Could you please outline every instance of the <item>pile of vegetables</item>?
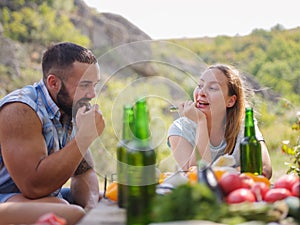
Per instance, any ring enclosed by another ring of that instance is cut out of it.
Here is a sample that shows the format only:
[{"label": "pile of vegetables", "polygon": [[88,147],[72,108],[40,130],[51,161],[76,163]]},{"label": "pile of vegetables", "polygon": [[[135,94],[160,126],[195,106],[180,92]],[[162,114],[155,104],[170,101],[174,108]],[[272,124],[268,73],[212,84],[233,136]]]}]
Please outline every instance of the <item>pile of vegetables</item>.
[{"label": "pile of vegetables", "polygon": [[291,174],[282,176],[271,185],[267,178],[249,173],[226,172],[222,173],[215,171],[216,178],[223,194],[223,201],[220,202],[215,193],[206,184],[195,182],[195,175],[188,177],[194,177],[187,182],[179,185],[173,189],[173,191],[163,195],[157,195],[152,204],[152,218],[155,223],[159,222],[191,220],[207,220],[232,225],[238,224],[249,221],[255,221],[259,224],[265,224],[271,222],[282,222],[288,220],[288,224],[295,225],[300,224],[299,188],[300,182],[299,177]]}]

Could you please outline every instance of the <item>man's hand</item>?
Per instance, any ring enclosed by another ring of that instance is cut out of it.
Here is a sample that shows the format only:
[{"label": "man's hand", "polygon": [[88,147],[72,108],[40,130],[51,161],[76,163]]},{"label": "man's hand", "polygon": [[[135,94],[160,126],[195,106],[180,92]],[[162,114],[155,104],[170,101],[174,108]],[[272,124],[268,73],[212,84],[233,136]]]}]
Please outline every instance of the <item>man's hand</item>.
[{"label": "man's hand", "polygon": [[98,105],[97,104],[92,106],[90,110],[86,111],[86,106],[81,107],[78,111],[76,115],[76,124],[78,131],[76,140],[80,143],[78,144],[84,148],[84,149],[88,148],[91,143],[99,136],[101,135],[105,127],[105,122],[102,114],[100,110]]}]

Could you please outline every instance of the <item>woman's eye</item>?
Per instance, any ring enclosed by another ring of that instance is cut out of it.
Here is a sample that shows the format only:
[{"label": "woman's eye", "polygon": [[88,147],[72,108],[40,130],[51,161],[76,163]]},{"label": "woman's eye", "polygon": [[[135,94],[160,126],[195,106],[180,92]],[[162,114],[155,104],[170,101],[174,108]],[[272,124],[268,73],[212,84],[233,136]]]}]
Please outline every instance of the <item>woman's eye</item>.
[{"label": "woman's eye", "polygon": [[217,90],[218,90],[218,87],[214,86],[211,86],[210,85],[209,90],[214,90],[212,91]]}]

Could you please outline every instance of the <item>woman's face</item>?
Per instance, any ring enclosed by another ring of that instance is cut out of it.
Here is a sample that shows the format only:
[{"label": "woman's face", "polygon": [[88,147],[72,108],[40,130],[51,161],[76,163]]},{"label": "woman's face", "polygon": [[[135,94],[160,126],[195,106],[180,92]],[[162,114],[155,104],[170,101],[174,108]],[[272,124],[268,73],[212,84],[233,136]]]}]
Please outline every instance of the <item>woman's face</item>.
[{"label": "woman's face", "polygon": [[194,96],[195,106],[204,113],[208,116],[218,116],[222,118],[225,116],[227,107],[231,107],[235,104],[236,96],[228,96],[228,81],[227,77],[223,73],[223,72],[217,69],[209,69],[202,74],[199,81],[198,85],[194,91]]}]

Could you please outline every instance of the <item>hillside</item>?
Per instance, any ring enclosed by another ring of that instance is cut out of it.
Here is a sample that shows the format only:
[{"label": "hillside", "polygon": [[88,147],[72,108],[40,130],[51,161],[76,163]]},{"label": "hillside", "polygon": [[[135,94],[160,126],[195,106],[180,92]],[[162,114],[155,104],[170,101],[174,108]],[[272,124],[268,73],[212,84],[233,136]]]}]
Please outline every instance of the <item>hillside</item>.
[{"label": "hillside", "polygon": [[[245,73],[248,83],[265,98],[274,101],[280,96],[285,96],[291,101],[299,102],[300,73],[300,69],[295,60],[287,62],[287,56],[297,58],[299,54],[299,44],[298,40],[300,29],[285,30],[278,25],[273,31],[255,30],[251,35],[242,37],[233,37],[219,36],[215,38],[184,39],[176,40],[154,40],[133,24],[121,16],[108,13],[101,13],[87,6],[83,0],[53,1],[31,1],[27,0],[24,4],[19,1],[0,1],[2,19],[0,26],[0,96],[25,83],[31,83],[40,77],[40,60],[42,52],[49,43],[61,41],[73,41],[91,48],[99,58],[103,73],[108,76],[126,66],[122,77],[127,77],[131,74],[136,73],[142,76],[150,76],[165,73],[151,62],[155,61],[176,67],[196,77],[206,64],[212,64],[218,62],[232,64]],[[39,12],[41,22],[38,26],[34,22],[38,15],[34,15],[29,18],[30,9]],[[13,13],[19,13],[24,23],[14,18]],[[24,27],[20,31],[13,29],[16,25]],[[63,32],[66,28],[70,32]],[[68,18],[62,17],[64,13]],[[284,71],[280,73],[281,67]]]},{"label": "hillside", "polygon": [[[81,44],[90,48],[99,55],[103,54],[111,49],[122,44],[132,42],[143,40],[150,40],[150,37],[121,16],[107,13],[99,13],[88,7],[82,0],[68,1],[43,1],[30,1],[26,0],[24,4],[19,1],[0,1],[0,70],[1,74],[0,81],[0,97],[15,88],[23,85],[23,83],[30,83],[40,77],[40,61],[41,55],[44,50],[51,42],[72,41]],[[40,24],[35,22],[40,19]]]}]

